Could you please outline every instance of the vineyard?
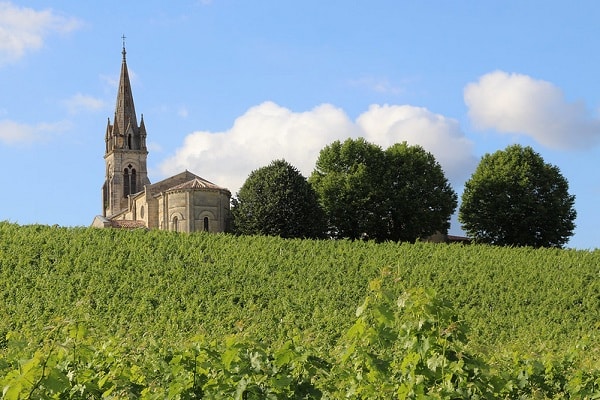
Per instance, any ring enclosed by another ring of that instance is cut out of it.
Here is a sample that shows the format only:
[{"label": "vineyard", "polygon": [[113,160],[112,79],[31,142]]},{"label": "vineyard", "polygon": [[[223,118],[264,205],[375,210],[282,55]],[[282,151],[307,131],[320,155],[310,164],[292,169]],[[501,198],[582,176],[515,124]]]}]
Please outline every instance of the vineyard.
[{"label": "vineyard", "polygon": [[600,398],[600,251],[514,248],[417,243],[409,244],[338,241],[283,240],[279,238],[137,230],[129,231],[18,225],[0,222],[0,383],[3,398],[315,398],[513,398]]}]

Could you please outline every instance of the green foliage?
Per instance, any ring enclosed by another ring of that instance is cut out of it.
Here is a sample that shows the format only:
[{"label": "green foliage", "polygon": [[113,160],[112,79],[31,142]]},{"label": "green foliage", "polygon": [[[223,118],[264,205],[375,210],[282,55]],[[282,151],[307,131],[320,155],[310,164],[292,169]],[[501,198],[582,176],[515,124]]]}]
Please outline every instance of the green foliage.
[{"label": "green foliage", "polygon": [[408,289],[397,299],[391,292],[381,289],[381,280],[371,281],[371,292],[357,312],[358,319],[342,340],[340,359],[332,371],[332,384],[340,394],[334,398],[368,399],[451,398],[494,398],[493,378],[484,362],[476,356],[469,353],[464,327],[448,304],[437,298],[431,290],[419,289]]},{"label": "green foliage", "polygon": [[568,194],[568,183],[557,167],[545,163],[541,156],[531,148],[513,145],[502,151],[484,155],[472,177],[466,182],[458,217],[465,231],[478,242],[501,245],[544,247],[562,247],[573,233],[576,214],[574,207],[575,196]]},{"label": "green foliage", "polygon": [[198,333],[213,337],[242,331],[260,340],[281,341],[297,330],[309,332],[320,346],[331,346],[351,323],[355,305],[359,303],[365,286],[377,276],[382,266],[390,266],[408,287],[434,288],[441,297],[453,301],[460,317],[471,327],[470,343],[487,353],[505,347],[538,348],[560,352],[597,327],[600,320],[600,284],[597,267],[600,263],[600,251],[438,245],[425,243],[410,244],[337,241],[286,240],[275,237],[256,237],[207,234],[181,234],[159,231],[127,231],[16,225],[0,222],[0,333],[20,332],[30,338],[42,338],[45,327],[57,318],[84,322],[91,330],[137,342],[140,348],[154,342],[176,343]]},{"label": "green foliage", "polygon": [[323,372],[327,364],[309,353],[306,349],[289,341],[280,347],[272,349],[261,343],[247,340],[240,336],[232,336],[209,342],[203,337],[199,337],[177,348],[167,350],[157,347],[146,348],[147,357],[142,358],[123,353],[122,344],[111,341],[96,347],[94,337],[86,335],[79,324],[66,323],[61,325],[58,335],[44,342],[31,358],[23,361],[10,360],[0,371],[5,373],[0,382],[3,391],[2,400],[14,400],[28,398],[44,399],[73,398],[189,399],[200,398],[225,399],[287,399],[320,398],[321,392],[314,383]]},{"label": "green foliage", "polygon": [[357,239],[365,236],[380,241],[388,240],[413,242],[417,239],[427,237],[437,232],[446,232],[449,227],[449,218],[456,208],[457,197],[448,183],[440,166],[432,155],[419,146],[409,146],[405,143],[395,144],[384,151],[379,147],[360,138],[355,140],[349,139],[342,143],[337,141],[321,150],[315,169],[309,180],[318,193],[329,220],[331,237]]},{"label": "green foliage", "polygon": [[388,203],[386,207],[388,216],[385,220],[388,225],[386,239],[397,241],[414,241],[418,238],[426,238],[438,232],[447,233],[450,226],[449,220],[457,205],[457,196],[445,177],[443,170],[432,154],[425,151],[421,146],[410,146],[405,142],[400,144],[396,144],[385,150],[386,162],[385,181],[385,190]]},{"label": "green foliage", "polygon": [[380,147],[360,138],[355,140],[349,139],[343,142],[336,141],[322,149],[316,163],[316,167],[309,180],[318,194],[329,221],[330,235],[335,238],[343,238],[356,239],[360,238],[365,234],[372,238],[379,238],[383,236],[384,230],[381,217],[384,212],[384,200],[383,185],[384,156]]},{"label": "green foliage", "polygon": [[484,399],[572,398],[591,399],[600,397],[600,368],[582,368],[581,357],[586,349],[582,347],[562,359],[513,356],[508,360],[487,362],[469,347],[465,326],[448,303],[427,289],[405,289],[398,298],[389,288],[398,286],[398,277],[385,270],[383,277],[372,281],[366,298],[356,312],[357,320],[330,350],[319,347],[304,334],[293,336],[278,345],[247,338],[240,333],[209,340],[204,335],[168,348],[153,345],[143,349],[136,356],[127,343],[119,343],[112,338],[99,345],[98,339],[79,322],[55,323],[30,359],[17,358],[23,347],[17,338],[9,336],[7,346],[0,359],[0,385],[3,389],[2,399],[52,399],[115,398],[146,399],[385,399],[457,398]]},{"label": "green foliage", "polygon": [[[344,398],[351,387],[355,398],[376,398],[396,389],[408,397],[471,397],[521,398],[594,398],[600,385],[597,371],[600,360],[600,308],[599,251],[445,245],[303,240],[201,233],[190,234],[156,231],[129,231],[0,224],[0,386],[6,398],[232,398],[241,386],[248,389],[239,396],[269,398]],[[371,280],[366,300],[363,291]],[[355,305],[362,304],[357,318]]]},{"label": "green foliage", "polygon": [[325,215],[319,204],[316,194],[311,186],[295,167],[283,160],[277,160],[266,166],[254,171],[250,174],[234,200],[232,212],[236,232],[248,235],[266,235],[279,236],[285,238],[319,238],[325,235]]}]

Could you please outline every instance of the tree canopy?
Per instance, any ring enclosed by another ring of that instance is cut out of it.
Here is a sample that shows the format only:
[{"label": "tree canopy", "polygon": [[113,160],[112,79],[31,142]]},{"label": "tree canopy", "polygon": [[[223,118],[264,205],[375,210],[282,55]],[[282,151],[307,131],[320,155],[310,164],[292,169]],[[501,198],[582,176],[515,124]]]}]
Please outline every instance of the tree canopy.
[{"label": "tree canopy", "polygon": [[325,226],[324,213],[317,199],[317,195],[312,187],[296,168],[284,160],[276,160],[266,166],[251,172],[233,202],[232,212],[235,232],[241,234],[256,234],[282,237],[287,238],[319,238],[324,236]]},{"label": "tree canopy", "polygon": [[446,233],[450,227],[449,219],[457,207],[457,196],[447,180],[441,167],[433,155],[419,146],[409,146],[404,142],[389,147],[385,152],[386,159],[385,188],[388,204],[386,209],[389,214],[387,223],[388,239],[399,241],[413,241],[417,238],[424,238],[432,235],[437,232]]},{"label": "tree canopy", "polygon": [[366,234],[373,238],[383,235],[379,232],[382,227],[381,219],[383,210],[381,186],[384,158],[381,148],[360,138],[356,140],[348,139],[343,143],[336,141],[322,149],[316,163],[316,168],[309,179],[319,196],[329,222],[329,234],[334,238],[344,238],[357,239]]},{"label": "tree canopy", "polygon": [[459,212],[459,219],[464,230],[476,241],[490,244],[541,247],[562,247],[574,233],[576,213],[574,206],[575,196],[568,193],[568,183],[557,167],[544,162],[543,158],[529,146],[513,145],[492,154],[486,154],[481,160],[476,170],[466,183]]},{"label": "tree canopy", "polygon": [[447,232],[450,217],[456,208],[457,196],[448,183],[441,167],[432,155],[419,146],[410,146],[405,143],[396,144],[384,150],[360,137],[359,139],[348,139],[344,142],[336,141],[322,149],[309,182],[315,187],[328,219],[330,236],[337,238],[358,239],[365,236],[376,240],[411,241],[429,236],[437,232]]}]

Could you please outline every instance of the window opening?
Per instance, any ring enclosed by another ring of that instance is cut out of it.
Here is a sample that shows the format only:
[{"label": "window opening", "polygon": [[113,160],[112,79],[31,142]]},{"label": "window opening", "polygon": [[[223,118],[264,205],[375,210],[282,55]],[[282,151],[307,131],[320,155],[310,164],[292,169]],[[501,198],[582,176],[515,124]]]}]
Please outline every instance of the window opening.
[{"label": "window opening", "polygon": [[129,172],[128,168],[125,168],[124,173],[124,192],[123,196],[126,197],[130,194],[130,179]]},{"label": "window opening", "polygon": [[137,188],[136,181],[137,183],[136,174],[136,170],[134,169],[132,169],[131,178],[131,194],[136,193],[137,193]]},{"label": "window opening", "polygon": [[123,176],[124,185],[123,187],[124,191],[123,192],[123,196],[126,197],[131,194],[137,193],[137,179],[135,167],[134,169],[130,163],[127,168],[124,169]]}]

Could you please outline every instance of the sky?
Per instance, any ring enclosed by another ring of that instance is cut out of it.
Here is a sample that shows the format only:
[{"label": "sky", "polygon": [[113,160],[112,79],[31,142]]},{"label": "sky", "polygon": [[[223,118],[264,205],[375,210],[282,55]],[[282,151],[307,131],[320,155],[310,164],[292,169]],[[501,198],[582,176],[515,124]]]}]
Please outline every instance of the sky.
[{"label": "sky", "polygon": [[[101,211],[101,189],[104,179],[104,138],[108,117],[113,121],[124,37],[137,116],[143,115],[147,131],[149,178],[153,183],[186,169],[236,193],[251,172],[277,159],[285,159],[307,177],[312,173],[320,150],[334,141],[361,137],[384,148],[399,142],[421,146],[434,155],[459,196],[482,156],[516,144],[532,147],[547,163],[557,166],[569,183],[569,192],[576,196],[577,228],[567,246],[579,249],[600,249],[600,181],[598,164],[600,151],[600,1],[399,1],[395,0],[341,1],[210,0],[144,1],[0,1],[0,219],[21,224],[88,226]],[[463,235],[455,214],[449,233]]]}]

